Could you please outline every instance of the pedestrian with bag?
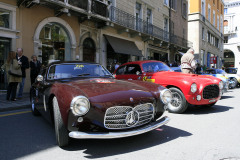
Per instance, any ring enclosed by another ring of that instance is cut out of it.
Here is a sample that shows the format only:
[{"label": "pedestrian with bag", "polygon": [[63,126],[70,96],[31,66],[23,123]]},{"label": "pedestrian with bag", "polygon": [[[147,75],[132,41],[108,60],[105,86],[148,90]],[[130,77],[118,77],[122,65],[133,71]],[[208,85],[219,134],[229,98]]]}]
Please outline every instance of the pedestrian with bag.
[{"label": "pedestrian with bag", "polygon": [[188,73],[193,74],[196,68],[196,61],[194,59],[194,50],[195,49],[191,48],[187,51],[188,52],[184,54],[181,59],[181,69],[183,73]]},{"label": "pedestrian with bag", "polygon": [[18,83],[20,83],[22,80],[21,64],[16,59],[16,53],[14,51],[10,51],[12,52],[9,52],[7,60],[1,68],[5,70],[7,74],[7,80],[8,84],[7,91],[7,95],[6,99],[16,101],[16,95]]},{"label": "pedestrian with bag", "polygon": [[38,59],[37,61],[37,57],[38,56],[34,55],[30,58],[32,59],[30,62],[30,71],[31,85],[35,82],[35,80],[39,73],[41,68],[41,63]]},{"label": "pedestrian with bag", "polygon": [[29,61],[27,57],[23,55],[23,50],[22,48],[18,48],[17,51],[17,59],[19,63],[21,63],[22,78],[22,82],[20,84],[18,94],[18,98],[21,99],[23,94],[24,84],[25,86],[26,73],[26,69],[30,68],[29,67]]}]

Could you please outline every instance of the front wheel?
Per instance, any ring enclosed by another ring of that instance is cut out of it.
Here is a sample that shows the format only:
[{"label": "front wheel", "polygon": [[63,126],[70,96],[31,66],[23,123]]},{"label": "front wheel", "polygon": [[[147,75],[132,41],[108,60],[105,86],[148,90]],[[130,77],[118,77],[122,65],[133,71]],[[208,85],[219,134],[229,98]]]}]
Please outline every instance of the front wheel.
[{"label": "front wheel", "polygon": [[230,82],[230,88],[234,89],[234,87],[235,89],[238,83],[237,79],[235,78],[231,78],[229,84]]},{"label": "front wheel", "polygon": [[183,93],[177,88],[171,87],[173,88],[169,88],[172,93],[172,99],[171,103],[169,103],[168,107],[168,111],[172,113],[183,113],[188,107],[188,102],[187,102],[185,97]]},{"label": "front wheel", "polygon": [[54,120],[55,130],[56,140],[59,147],[63,147],[68,145],[69,141],[68,131],[65,126],[63,122],[61,114],[59,108],[58,102],[56,97],[54,97],[53,100],[53,108]]}]

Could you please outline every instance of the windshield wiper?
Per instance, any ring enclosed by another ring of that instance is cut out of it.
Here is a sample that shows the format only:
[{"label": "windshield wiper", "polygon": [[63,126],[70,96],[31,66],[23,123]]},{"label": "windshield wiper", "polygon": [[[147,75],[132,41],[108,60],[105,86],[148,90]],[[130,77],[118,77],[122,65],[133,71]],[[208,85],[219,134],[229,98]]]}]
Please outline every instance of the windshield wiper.
[{"label": "windshield wiper", "polygon": [[90,75],[89,73],[83,73],[85,74],[81,74],[77,75],[78,77]]}]

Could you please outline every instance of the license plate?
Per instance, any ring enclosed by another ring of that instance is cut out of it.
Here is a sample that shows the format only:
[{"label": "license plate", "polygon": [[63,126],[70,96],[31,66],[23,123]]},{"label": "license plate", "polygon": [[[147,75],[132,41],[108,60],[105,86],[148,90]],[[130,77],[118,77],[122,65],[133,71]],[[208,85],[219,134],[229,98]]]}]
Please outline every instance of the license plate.
[{"label": "license plate", "polygon": [[209,102],[215,102],[216,100],[214,98],[213,100],[209,100]]}]

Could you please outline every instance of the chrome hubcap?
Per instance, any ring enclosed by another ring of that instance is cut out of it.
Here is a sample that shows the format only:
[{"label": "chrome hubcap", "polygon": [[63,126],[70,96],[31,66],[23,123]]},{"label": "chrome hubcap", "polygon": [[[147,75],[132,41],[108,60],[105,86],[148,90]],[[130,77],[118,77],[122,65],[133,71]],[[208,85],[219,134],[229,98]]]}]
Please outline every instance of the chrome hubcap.
[{"label": "chrome hubcap", "polygon": [[179,94],[176,92],[172,92],[172,101],[171,102],[172,106],[177,107],[177,108],[181,106],[182,102],[182,98],[181,98],[180,94]]}]

